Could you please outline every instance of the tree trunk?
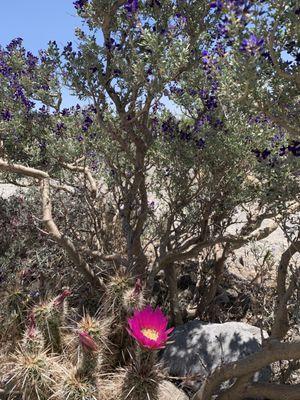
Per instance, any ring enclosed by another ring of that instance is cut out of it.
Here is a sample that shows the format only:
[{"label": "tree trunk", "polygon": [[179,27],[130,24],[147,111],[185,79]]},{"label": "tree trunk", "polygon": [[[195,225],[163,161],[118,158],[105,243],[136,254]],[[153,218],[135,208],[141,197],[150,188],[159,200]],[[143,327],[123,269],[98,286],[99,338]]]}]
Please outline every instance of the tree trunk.
[{"label": "tree trunk", "polygon": [[178,295],[177,278],[176,269],[174,264],[170,264],[165,267],[164,272],[165,270],[165,278],[168,286],[171,317],[172,321],[171,321],[175,326],[180,325],[183,323],[181,310],[180,311]]}]

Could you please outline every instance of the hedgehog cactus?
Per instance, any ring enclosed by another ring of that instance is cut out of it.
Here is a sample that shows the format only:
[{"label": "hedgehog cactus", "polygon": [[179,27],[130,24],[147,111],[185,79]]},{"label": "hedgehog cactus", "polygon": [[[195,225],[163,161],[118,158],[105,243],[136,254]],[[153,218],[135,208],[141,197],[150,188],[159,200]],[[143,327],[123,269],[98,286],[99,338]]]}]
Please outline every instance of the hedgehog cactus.
[{"label": "hedgehog cactus", "polygon": [[24,328],[24,324],[26,320],[26,316],[28,307],[28,297],[25,293],[18,289],[14,290],[6,299],[7,303],[7,308],[9,316],[8,320],[9,330],[10,334],[11,332],[11,337],[14,342],[19,339],[22,333]]},{"label": "hedgehog cactus", "polygon": [[121,271],[115,274],[110,280],[107,286],[107,307],[113,315],[118,316],[124,312],[123,306],[124,294],[131,289],[131,279],[126,273]]},{"label": "hedgehog cactus", "polygon": [[89,315],[85,315],[78,324],[78,327],[79,331],[84,331],[88,333],[96,343],[99,347],[107,345],[107,338],[109,330],[109,328],[111,324],[111,319],[109,318],[101,319],[93,318]]},{"label": "hedgehog cactus", "polygon": [[138,278],[133,289],[131,288],[125,291],[123,297],[123,307],[127,314],[128,316],[132,313],[134,309],[141,309],[144,305],[145,300],[144,299],[143,289],[141,280]]},{"label": "hedgehog cactus", "polygon": [[79,340],[81,344],[82,351],[80,360],[78,368],[77,367],[76,377],[83,378],[92,383],[96,382],[95,381],[95,374],[97,369],[99,357],[98,351],[98,347],[96,343],[89,333],[85,331],[81,331],[83,332],[79,332]]},{"label": "hedgehog cactus", "polygon": [[45,338],[46,344],[53,352],[57,353],[61,353],[62,349],[61,327],[64,321],[66,312],[64,301],[66,297],[70,295],[70,291],[64,290],[61,294],[52,300],[39,305],[35,307],[33,311],[37,324],[40,328]]},{"label": "hedgehog cactus", "polygon": [[107,338],[109,329],[110,319],[103,320],[99,320],[86,315],[81,320],[78,324],[78,336],[81,347],[80,351],[81,355],[77,372],[77,377],[84,377],[91,382],[94,382],[96,372],[103,360],[103,350],[108,347]]},{"label": "hedgehog cactus", "polygon": [[46,352],[41,351],[34,353],[34,354],[24,349],[20,348],[15,352],[11,358],[11,362],[7,365],[9,372],[7,377],[13,386],[13,394],[19,395],[19,398],[23,400],[47,400],[54,392],[55,380],[53,379],[59,375],[59,367],[56,358],[49,357]]},{"label": "hedgehog cactus", "polygon": [[132,284],[132,278],[122,271],[113,276],[108,284],[107,313],[112,316],[113,320],[111,326],[109,338],[112,344],[111,353],[108,360],[108,370],[112,370],[117,366],[126,363],[129,358],[129,353],[131,350],[131,341],[126,332],[125,328],[127,319],[134,309],[140,309],[144,303],[144,298],[141,280],[137,279],[134,288]]},{"label": "hedgehog cactus", "polygon": [[154,400],[158,400],[159,385],[162,381],[162,375],[156,362],[156,356],[155,352],[139,348],[133,356],[131,364],[123,369],[122,385],[120,389],[119,398],[121,400],[143,400],[147,399]]},{"label": "hedgehog cactus", "polygon": [[166,343],[173,328],[167,329],[168,321],[160,309],[154,310],[149,306],[141,310],[135,311],[133,317],[128,319],[128,333],[137,341],[138,348],[134,355],[131,365],[125,369],[122,388],[120,395],[120,400],[142,400],[146,399],[157,400],[159,385],[162,379],[156,362],[157,354],[157,350],[165,347]]},{"label": "hedgehog cactus", "polygon": [[62,400],[68,399],[69,400],[98,400],[98,390],[96,386],[84,378],[77,375],[77,370],[72,369],[66,372],[66,377],[60,384],[57,391],[56,396],[57,399]]},{"label": "hedgehog cactus", "polygon": [[34,314],[31,312],[28,319],[28,325],[23,337],[22,348],[27,351],[28,351],[28,353],[36,354],[42,351],[44,347],[44,338],[40,331],[37,329]]}]

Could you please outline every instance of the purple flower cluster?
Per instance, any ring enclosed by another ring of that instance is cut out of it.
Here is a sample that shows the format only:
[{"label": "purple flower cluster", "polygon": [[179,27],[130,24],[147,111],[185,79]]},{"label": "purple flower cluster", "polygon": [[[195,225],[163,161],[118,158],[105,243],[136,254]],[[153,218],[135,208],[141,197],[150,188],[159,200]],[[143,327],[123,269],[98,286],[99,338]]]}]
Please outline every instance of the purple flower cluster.
[{"label": "purple flower cluster", "polygon": [[88,115],[87,115],[84,120],[83,124],[82,125],[82,129],[84,132],[88,131],[88,130],[92,124],[93,123],[93,119]]},{"label": "purple flower cluster", "polygon": [[128,16],[132,16],[133,14],[137,12],[139,7],[138,0],[127,0],[124,6],[125,9],[128,15]]},{"label": "purple flower cluster", "polygon": [[56,126],[56,130],[57,134],[59,134],[64,130],[66,129],[66,125],[62,122],[58,122]]},{"label": "purple flower cluster", "polygon": [[61,115],[64,116],[69,116],[71,114],[69,109],[67,108],[63,108],[61,112]]},{"label": "purple flower cluster", "polygon": [[76,10],[80,11],[88,4],[88,0],[77,0],[73,2],[73,4]]},{"label": "purple flower cluster", "polygon": [[[213,74],[214,70],[219,68],[218,63],[219,65],[220,54],[217,51],[214,55],[206,50],[202,50],[201,55],[202,67],[205,72],[209,77],[210,75],[209,79],[212,80],[213,78]],[[220,46],[217,48],[221,49],[221,45],[217,45]],[[222,56],[224,55],[222,54],[220,55]]]},{"label": "purple flower cluster", "polygon": [[29,100],[25,93],[24,88],[19,85],[21,84],[16,83],[13,85],[14,89],[14,96],[15,100],[20,100],[23,105],[24,105],[27,111],[30,111],[35,105],[35,103],[33,101]]},{"label": "purple flower cluster", "polygon": [[[294,140],[293,140],[286,146],[284,145],[280,146],[277,152],[277,156],[282,157],[290,154],[294,156],[295,157],[300,157],[300,141]],[[260,162],[263,161],[267,160],[271,161],[273,164],[274,158],[270,160],[270,157],[272,153],[270,149],[268,148],[263,149],[265,150],[253,149],[252,151],[253,153]]]},{"label": "purple flower cluster", "polygon": [[72,42],[67,42],[67,44],[64,48],[63,54],[67,54],[72,53],[73,49],[73,47],[71,46],[73,46]]},{"label": "purple flower cluster", "polygon": [[259,38],[255,35],[253,34],[252,33],[248,39],[244,38],[242,41],[240,48],[241,51],[249,54],[254,55],[261,51],[263,47],[264,43],[264,39],[263,38]]},{"label": "purple flower cluster", "polygon": [[197,126],[198,121],[196,121],[195,125],[190,125],[186,127],[180,127],[180,123],[174,117],[170,117],[163,121],[160,127],[162,133],[163,141],[171,143],[175,141],[175,140],[179,140],[185,142],[190,143],[194,145],[199,149],[203,149],[206,143],[204,138],[199,136],[199,130]]},{"label": "purple flower cluster", "polygon": [[19,37],[14,39],[7,45],[6,49],[10,52],[16,49],[22,45],[23,41],[23,39]]},{"label": "purple flower cluster", "polygon": [[6,109],[2,111],[1,112],[0,114],[3,121],[10,121],[12,119],[12,115],[10,111],[7,109]]},{"label": "purple flower cluster", "polygon": [[[37,78],[38,78],[37,74],[39,65],[39,60],[43,61],[30,52],[26,52],[22,45],[22,38],[15,38],[4,48],[0,48],[0,77],[2,84],[6,86],[9,91],[8,92],[12,98],[24,106],[27,112],[31,111],[34,108],[35,104],[30,98],[32,94],[28,88],[23,86],[23,79],[26,75],[30,80],[39,82],[35,84],[35,89],[39,89],[47,91],[50,89],[49,85],[46,81],[40,82]],[[20,59],[21,63],[19,65],[11,61],[17,55]],[[49,79],[53,78],[49,73]]]},{"label": "purple flower cluster", "polygon": [[82,130],[85,132],[87,132],[92,124],[93,124],[93,120],[90,114],[91,113],[92,113],[96,114],[97,112],[96,108],[93,106],[91,105],[86,108],[82,110],[82,115],[84,116],[84,120],[82,126]]},{"label": "purple flower cluster", "polygon": [[27,52],[26,63],[29,69],[30,70],[31,70],[35,69],[38,63],[38,58],[31,53],[32,52]]}]

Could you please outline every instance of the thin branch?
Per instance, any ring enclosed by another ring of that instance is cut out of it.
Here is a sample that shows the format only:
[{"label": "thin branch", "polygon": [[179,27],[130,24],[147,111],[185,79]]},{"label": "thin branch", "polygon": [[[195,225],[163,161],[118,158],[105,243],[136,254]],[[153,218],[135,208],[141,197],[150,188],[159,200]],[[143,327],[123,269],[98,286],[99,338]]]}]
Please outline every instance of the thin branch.
[{"label": "thin branch", "polygon": [[65,163],[63,163],[62,166],[70,170],[71,171],[75,171],[79,172],[84,173],[90,185],[90,189],[93,196],[94,197],[98,196],[97,195],[97,185],[88,167],[83,167],[76,165]]}]

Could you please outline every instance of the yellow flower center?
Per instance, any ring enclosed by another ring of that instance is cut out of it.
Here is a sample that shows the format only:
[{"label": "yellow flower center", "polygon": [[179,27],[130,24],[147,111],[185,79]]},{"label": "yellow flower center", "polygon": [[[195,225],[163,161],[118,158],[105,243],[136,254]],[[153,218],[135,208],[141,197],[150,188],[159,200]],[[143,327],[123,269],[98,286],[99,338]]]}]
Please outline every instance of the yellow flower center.
[{"label": "yellow flower center", "polygon": [[158,333],[155,329],[151,329],[145,328],[146,329],[141,329],[142,334],[149,339],[154,340],[154,341],[158,339]]}]

